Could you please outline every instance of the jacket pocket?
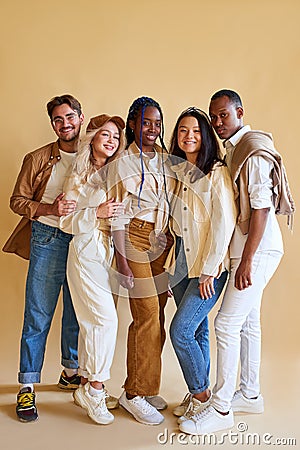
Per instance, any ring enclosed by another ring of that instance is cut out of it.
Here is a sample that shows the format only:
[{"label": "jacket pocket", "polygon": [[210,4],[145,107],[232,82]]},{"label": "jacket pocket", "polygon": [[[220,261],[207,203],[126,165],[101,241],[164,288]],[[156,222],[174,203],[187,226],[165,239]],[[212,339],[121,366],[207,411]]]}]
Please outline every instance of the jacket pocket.
[{"label": "jacket pocket", "polygon": [[197,222],[206,222],[210,220],[211,204],[211,195],[210,191],[206,191],[204,192],[200,192],[196,193],[193,197],[193,202],[192,209],[194,220]]}]

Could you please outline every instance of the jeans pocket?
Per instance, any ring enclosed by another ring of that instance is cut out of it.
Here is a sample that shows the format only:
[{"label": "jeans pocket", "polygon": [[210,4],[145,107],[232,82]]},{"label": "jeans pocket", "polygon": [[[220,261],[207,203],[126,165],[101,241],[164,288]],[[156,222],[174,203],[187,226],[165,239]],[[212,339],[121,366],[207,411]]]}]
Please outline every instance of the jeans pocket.
[{"label": "jeans pocket", "polygon": [[45,229],[45,227],[40,228],[37,224],[33,223],[32,228],[31,241],[33,245],[38,245],[42,246],[47,245],[53,241],[55,239],[56,235],[56,229]]}]

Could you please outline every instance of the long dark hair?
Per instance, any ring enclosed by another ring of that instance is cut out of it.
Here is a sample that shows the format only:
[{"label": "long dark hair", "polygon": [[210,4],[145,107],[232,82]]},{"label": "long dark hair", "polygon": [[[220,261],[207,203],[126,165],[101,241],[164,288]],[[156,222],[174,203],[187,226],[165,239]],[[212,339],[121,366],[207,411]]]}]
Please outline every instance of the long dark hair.
[{"label": "long dark hair", "polygon": [[183,111],[178,118],[172,134],[170,146],[170,153],[178,158],[186,160],[186,155],[184,151],[179,148],[178,141],[178,130],[180,122],[184,117],[192,116],[196,118],[201,132],[201,145],[197,156],[196,165],[200,170],[202,174],[207,175],[213,168],[216,162],[226,165],[221,156],[219,145],[211,124],[209,118],[205,112],[195,107],[190,107]]}]

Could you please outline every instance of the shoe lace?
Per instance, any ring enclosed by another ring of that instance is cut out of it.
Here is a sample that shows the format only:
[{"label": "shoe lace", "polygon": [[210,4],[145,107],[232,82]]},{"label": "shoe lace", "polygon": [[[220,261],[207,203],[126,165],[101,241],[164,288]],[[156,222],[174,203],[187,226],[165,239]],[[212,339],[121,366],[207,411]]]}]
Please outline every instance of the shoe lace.
[{"label": "shoe lace", "polygon": [[200,407],[201,407],[201,402],[200,405],[198,404],[192,399],[189,404],[187,409],[184,415],[185,417],[189,417],[195,415]]},{"label": "shoe lace", "polygon": [[105,400],[108,396],[107,391],[105,391],[103,395],[95,396],[93,398],[96,403],[96,405],[102,410],[107,410]]},{"label": "shoe lace", "polygon": [[23,408],[28,408],[36,406],[34,404],[35,393],[23,393],[18,395],[18,406],[20,406]]},{"label": "shoe lace", "polygon": [[188,393],[187,393],[184,398],[180,404],[180,406],[184,406],[188,405],[189,408],[190,404],[192,398],[192,394]]},{"label": "shoe lace", "polygon": [[195,422],[196,421],[203,419],[209,415],[211,415],[212,411],[211,407],[209,406],[200,412],[192,416],[192,418]]},{"label": "shoe lace", "polygon": [[149,414],[154,412],[152,411],[156,409],[149,403],[147,401],[144,397],[134,397],[132,400],[133,402],[143,414]]}]

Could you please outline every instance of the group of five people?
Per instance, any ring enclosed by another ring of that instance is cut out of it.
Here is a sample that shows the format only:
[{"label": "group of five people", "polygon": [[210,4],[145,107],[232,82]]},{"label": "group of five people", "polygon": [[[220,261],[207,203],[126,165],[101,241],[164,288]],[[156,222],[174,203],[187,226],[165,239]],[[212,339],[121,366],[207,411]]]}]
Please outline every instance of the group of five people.
[{"label": "group of five people", "polygon": [[[80,103],[70,95],[55,96],[46,107],[58,140],[26,155],[10,201],[11,210],[23,217],[2,250],[29,259],[20,359],[19,381],[21,385],[17,398],[17,416],[23,423],[38,419],[34,387],[40,380],[48,334],[60,291],[63,287],[63,309],[61,347],[63,369],[58,387],[74,390],[74,402],[85,409],[92,420],[100,424],[110,424],[115,418],[110,411],[120,403],[138,422],[151,425],[158,425],[165,419],[160,411],[168,406],[159,393],[161,374],[161,353],[166,339],[164,310],[171,290],[177,307],[170,329],[170,337],[189,391],[182,403],[173,409],[181,431],[192,434],[209,433],[234,426],[233,412],[262,413],[264,408],[259,382],[260,348],[260,308],[263,291],[278,266],[283,253],[282,238],[275,214],[284,213],[291,220],[295,209],[282,160],[275,148],[270,134],[253,130],[243,124],[244,111],[240,97],[236,92],[224,89],[214,94],[210,101],[209,116],[199,108],[191,107],[182,112],[176,122],[168,152],[164,143],[164,126],[162,109],[156,101],[148,97],[139,97],[130,105],[126,124],[121,117],[102,114],[89,120],[84,138],[79,137],[84,118]],[[127,375],[120,400],[108,395],[104,385],[110,376],[118,329],[117,302],[120,285],[127,289],[132,320],[128,330],[127,351]],[[215,321],[217,344],[217,370],[216,383],[212,393],[209,387],[210,357],[208,314],[223,292],[224,296]],[[226,158],[222,155],[215,133],[225,142]],[[235,391],[239,361],[241,366],[239,391]]]}]

